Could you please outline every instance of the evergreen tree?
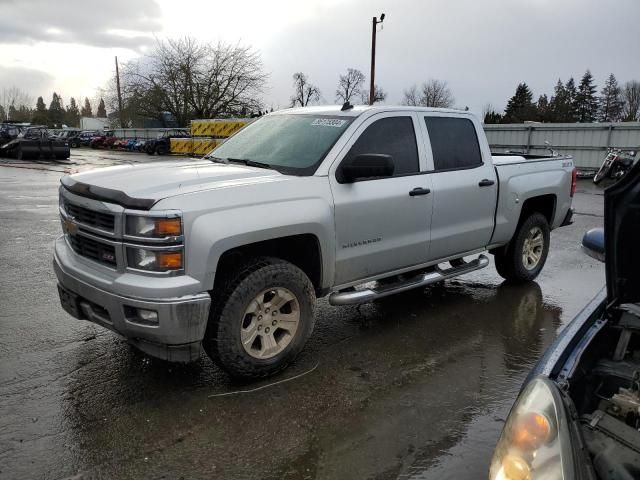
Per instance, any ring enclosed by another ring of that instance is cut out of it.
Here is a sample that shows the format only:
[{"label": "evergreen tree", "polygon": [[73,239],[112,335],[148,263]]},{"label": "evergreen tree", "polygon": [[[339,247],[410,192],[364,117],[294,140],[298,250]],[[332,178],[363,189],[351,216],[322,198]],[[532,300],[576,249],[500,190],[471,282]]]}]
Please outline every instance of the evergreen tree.
[{"label": "evergreen tree", "polygon": [[96,117],[101,118],[106,118],[107,114],[104,101],[101,97],[100,100],[97,111],[96,116]]},{"label": "evergreen tree", "polygon": [[539,98],[536,105],[538,116],[538,120],[542,122],[548,122],[552,121],[551,108],[550,103],[546,94],[542,94]]},{"label": "evergreen tree", "polygon": [[611,73],[606,82],[601,92],[598,120],[602,122],[612,122],[619,121],[622,114],[623,104],[621,90],[613,73]]},{"label": "evergreen tree", "polygon": [[69,104],[67,107],[65,115],[65,122],[68,126],[73,127],[79,127],[79,120],[80,114],[75,98],[71,96]]},{"label": "evergreen tree", "polygon": [[0,122],[1,122],[7,119],[7,117],[8,111],[7,113],[2,105],[0,105]]},{"label": "evergreen tree", "polygon": [[19,114],[18,116],[18,111],[12,103],[9,107],[8,112],[8,119],[12,121],[20,121],[18,120]]},{"label": "evergreen tree", "polygon": [[593,77],[590,71],[588,69],[583,76],[573,103],[578,122],[582,123],[589,122],[593,122],[596,118],[598,111],[598,99],[596,95],[597,88],[593,83]]},{"label": "evergreen tree", "polygon": [[52,100],[49,107],[49,121],[52,126],[56,128],[61,128],[65,118],[65,111],[63,106],[61,97],[55,92],[53,92]]},{"label": "evergreen tree", "polygon": [[48,112],[42,96],[37,97],[36,110],[33,116],[32,123],[39,125],[48,125],[49,121]]},{"label": "evergreen tree", "polygon": [[526,83],[520,83],[517,87],[515,94],[509,99],[502,122],[505,123],[521,123],[527,120],[536,120],[536,108],[532,101],[533,95]]},{"label": "evergreen tree", "polygon": [[551,98],[549,108],[552,123],[553,122],[563,122],[565,118],[565,113],[567,109],[568,100],[568,95],[564,85],[560,78],[558,80],[554,89],[554,94]]},{"label": "evergreen tree", "polygon": [[565,86],[565,90],[567,95],[567,109],[565,115],[565,119],[562,121],[569,122],[576,122],[578,119],[576,108],[576,102],[577,90],[575,84],[574,78],[572,76],[567,82]]},{"label": "evergreen tree", "polygon": [[16,121],[23,122],[31,122],[32,120],[33,114],[33,110],[28,107],[24,105],[21,105],[20,107],[15,113],[14,117]]},{"label": "evergreen tree", "polygon": [[93,117],[91,106],[89,99],[85,97],[85,100],[84,105],[81,110],[81,116],[86,117]]}]

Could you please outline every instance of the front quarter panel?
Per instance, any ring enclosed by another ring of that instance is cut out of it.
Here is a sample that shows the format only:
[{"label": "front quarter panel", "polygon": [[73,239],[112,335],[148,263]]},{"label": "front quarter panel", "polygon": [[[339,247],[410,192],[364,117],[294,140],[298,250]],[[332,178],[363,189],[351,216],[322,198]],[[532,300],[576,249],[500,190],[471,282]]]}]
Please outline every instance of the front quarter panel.
[{"label": "front quarter panel", "polygon": [[335,252],[333,246],[334,232],[333,209],[327,177],[297,177],[284,175],[270,182],[222,188],[174,197],[159,202],[154,208],[176,208],[183,211],[184,222],[187,274],[201,281],[204,290],[212,290],[216,270],[219,259],[228,250],[248,244],[292,235],[311,234],[317,238],[321,249],[322,269],[322,287],[329,287],[333,278]]}]

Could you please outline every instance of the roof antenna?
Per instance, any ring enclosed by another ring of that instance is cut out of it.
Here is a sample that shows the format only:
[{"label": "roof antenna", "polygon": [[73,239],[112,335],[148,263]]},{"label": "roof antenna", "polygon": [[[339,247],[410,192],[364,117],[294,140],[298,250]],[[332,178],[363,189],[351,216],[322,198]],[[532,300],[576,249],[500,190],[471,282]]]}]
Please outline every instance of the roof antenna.
[{"label": "roof antenna", "polygon": [[350,104],[351,103],[347,100],[343,105],[341,109],[341,111],[346,111],[354,108],[354,106]]}]

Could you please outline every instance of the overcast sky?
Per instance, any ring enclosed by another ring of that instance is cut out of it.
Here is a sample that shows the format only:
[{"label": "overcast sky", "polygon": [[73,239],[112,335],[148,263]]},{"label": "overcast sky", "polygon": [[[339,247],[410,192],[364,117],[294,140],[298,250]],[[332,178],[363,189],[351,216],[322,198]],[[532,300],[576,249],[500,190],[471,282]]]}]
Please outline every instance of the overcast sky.
[{"label": "overcast sky", "polygon": [[369,75],[371,18],[385,11],[386,19],[378,35],[376,80],[388,93],[387,104],[400,103],[405,88],[430,78],[447,80],[459,107],[468,106],[478,114],[488,101],[501,110],[519,82],[526,81],[536,95],[551,92],[558,78],[580,77],[588,67],[595,76],[599,89],[608,73],[614,72],[620,82],[640,78],[640,0],[274,0],[206,1],[172,0],[0,0],[0,88],[16,85],[49,102],[52,90],[59,92],[66,101],[70,96],[92,96],[113,75],[115,54],[123,61],[144,54],[158,38],[189,35],[204,41],[242,42],[259,50],[270,79],[264,98],[266,106],[285,107],[292,92],[291,74],[301,70],[321,89],[324,103],[334,103],[338,75],[351,66]]}]

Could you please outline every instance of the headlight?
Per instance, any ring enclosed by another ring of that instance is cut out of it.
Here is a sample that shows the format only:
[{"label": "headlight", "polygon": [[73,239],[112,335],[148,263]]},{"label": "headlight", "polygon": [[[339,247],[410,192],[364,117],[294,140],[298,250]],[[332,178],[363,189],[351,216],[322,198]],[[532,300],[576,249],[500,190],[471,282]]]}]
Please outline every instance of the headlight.
[{"label": "headlight", "polygon": [[164,217],[141,216],[135,215],[126,215],[126,226],[125,230],[127,235],[146,238],[157,238],[176,237],[182,235],[182,219],[178,216],[168,218]]},{"label": "headlight", "polygon": [[182,270],[184,266],[184,257],[182,247],[170,250],[162,249],[164,250],[140,248],[127,246],[126,250],[127,254],[127,265],[131,268],[149,271],[161,272]]},{"label": "headlight", "polygon": [[516,402],[508,418],[492,459],[489,478],[493,480],[552,480],[573,478],[572,456],[568,454],[570,447],[570,440],[564,408],[559,392],[550,380],[543,377],[538,377],[529,383]]}]

